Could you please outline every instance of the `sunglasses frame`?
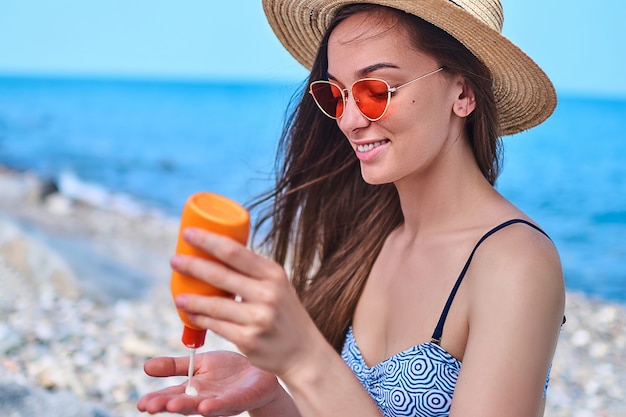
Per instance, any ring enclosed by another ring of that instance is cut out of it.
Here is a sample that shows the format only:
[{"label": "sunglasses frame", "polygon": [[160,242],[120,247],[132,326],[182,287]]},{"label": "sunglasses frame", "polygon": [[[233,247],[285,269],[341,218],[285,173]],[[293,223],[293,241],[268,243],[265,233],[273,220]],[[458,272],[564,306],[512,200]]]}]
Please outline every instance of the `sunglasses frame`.
[{"label": "sunglasses frame", "polygon": [[[393,87],[386,80],[379,78],[374,78],[370,77],[357,80],[349,88],[343,88],[335,82],[327,80],[320,80],[309,83],[309,92],[317,106],[326,116],[334,120],[340,119],[344,114],[350,92],[361,115],[370,121],[374,122],[379,120],[385,115],[390,103],[392,95],[399,89],[424,78],[444,70],[444,66],[439,68],[397,86]],[[359,106],[359,101],[355,98],[353,89],[356,84],[364,81],[379,81],[383,83],[387,86],[387,98],[385,107],[380,116],[373,118],[365,115]],[[336,117],[329,114],[319,103],[313,92],[314,85],[320,85],[323,84],[333,86],[337,88],[341,93],[343,104],[343,109],[340,115]]]}]

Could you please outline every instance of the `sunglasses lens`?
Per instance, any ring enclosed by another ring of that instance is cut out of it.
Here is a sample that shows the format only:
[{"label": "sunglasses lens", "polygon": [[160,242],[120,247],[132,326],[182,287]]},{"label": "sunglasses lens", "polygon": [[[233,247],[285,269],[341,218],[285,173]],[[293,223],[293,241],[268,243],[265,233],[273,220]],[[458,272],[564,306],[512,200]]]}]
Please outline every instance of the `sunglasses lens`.
[{"label": "sunglasses lens", "polygon": [[370,119],[376,120],[382,117],[388,105],[389,97],[389,86],[383,80],[369,79],[356,81],[352,88],[352,93],[356,103],[363,115]]},{"label": "sunglasses lens", "polygon": [[328,82],[316,82],[311,85],[310,89],[311,93],[319,108],[330,117],[334,118],[338,118],[342,116],[344,105],[342,91],[335,85]]}]

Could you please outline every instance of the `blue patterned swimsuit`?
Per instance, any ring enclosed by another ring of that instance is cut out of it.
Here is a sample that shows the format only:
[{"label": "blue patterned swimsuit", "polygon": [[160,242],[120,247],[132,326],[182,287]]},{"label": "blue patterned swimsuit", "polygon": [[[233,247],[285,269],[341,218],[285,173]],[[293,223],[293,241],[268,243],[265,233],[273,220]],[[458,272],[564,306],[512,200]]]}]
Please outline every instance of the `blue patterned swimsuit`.
[{"label": "blue patterned swimsuit", "polygon": [[[524,223],[546,234],[535,225],[520,219],[512,219],[498,226],[486,233],[476,244],[452,290],[432,336],[431,342],[422,343],[397,354],[370,368],[366,364],[356,343],[351,325],[348,330],[342,351],[342,358],[347,363],[375,401],[385,417],[448,417],[454,391],[461,366],[461,362],[455,358],[440,346],[441,337],[448,312],[456,293],[478,247],[490,235],[505,227],[515,223]],[[549,374],[544,391],[545,395],[549,379]]]}]

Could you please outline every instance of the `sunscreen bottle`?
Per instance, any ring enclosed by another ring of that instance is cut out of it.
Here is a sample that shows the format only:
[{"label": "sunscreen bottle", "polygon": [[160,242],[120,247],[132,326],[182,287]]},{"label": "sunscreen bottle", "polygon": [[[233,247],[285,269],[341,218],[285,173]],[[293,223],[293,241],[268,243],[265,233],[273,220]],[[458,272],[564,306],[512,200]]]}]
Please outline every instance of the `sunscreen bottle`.
[{"label": "sunscreen bottle", "polygon": [[[183,230],[190,227],[200,228],[211,232],[229,237],[244,245],[247,243],[250,226],[249,214],[246,209],[237,203],[225,197],[216,194],[205,192],[200,192],[189,197],[182,211],[180,226],[177,244],[176,253],[209,259],[215,259],[206,253],[189,245],[182,237]],[[180,294],[189,293],[212,296],[213,295],[231,296],[231,295],[198,279],[173,271],[171,278],[171,292],[174,299]],[[189,322],[186,313],[178,310],[179,315],[183,325],[182,341],[185,346],[194,350],[204,345],[206,333],[206,329],[199,329]]]},{"label": "sunscreen bottle", "polygon": [[[250,226],[249,215],[245,208],[225,197],[212,193],[200,192],[189,197],[182,212],[177,244],[176,253],[204,258],[210,260],[215,259],[203,251],[195,248],[187,243],[183,238],[183,232],[186,228],[195,227],[229,237],[244,245],[247,243]],[[183,324],[182,343],[190,349],[190,354],[187,385],[185,391],[187,395],[194,396],[198,395],[197,389],[190,384],[194,371],[195,350],[205,344],[206,330],[195,327],[188,319],[187,314],[182,311],[177,310]],[[180,273],[174,270],[171,277],[171,292],[174,299],[180,294],[189,293],[211,296],[231,296],[231,295],[200,280]]]}]

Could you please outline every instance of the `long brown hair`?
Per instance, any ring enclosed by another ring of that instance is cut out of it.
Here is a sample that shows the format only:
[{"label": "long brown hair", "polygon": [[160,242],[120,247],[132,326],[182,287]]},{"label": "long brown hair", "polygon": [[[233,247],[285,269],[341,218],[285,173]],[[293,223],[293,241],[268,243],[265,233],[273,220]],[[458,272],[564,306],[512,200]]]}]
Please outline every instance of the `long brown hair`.
[{"label": "long brown hair", "polygon": [[[252,203],[251,208],[262,210],[254,229],[257,235],[268,222],[270,227],[261,244],[277,262],[286,267],[296,291],[318,328],[337,351],[341,349],[346,332],[371,269],[388,235],[404,221],[396,189],[393,184],[369,185],[361,177],[359,163],[351,147],[335,121],[322,114],[304,87],[294,99],[299,100],[285,124],[277,156],[277,178],[275,188]],[[416,48],[434,57],[449,74],[462,74],[475,90],[477,109],[466,119],[466,129],[478,164],[486,179],[494,184],[498,174],[498,121],[489,72],[466,48],[448,34],[419,18],[394,9],[368,5],[352,5],[344,8],[337,13],[321,44],[307,83],[327,77],[327,44],[331,31],[348,16],[365,11],[378,13],[381,19],[392,18],[408,29]]]}]

